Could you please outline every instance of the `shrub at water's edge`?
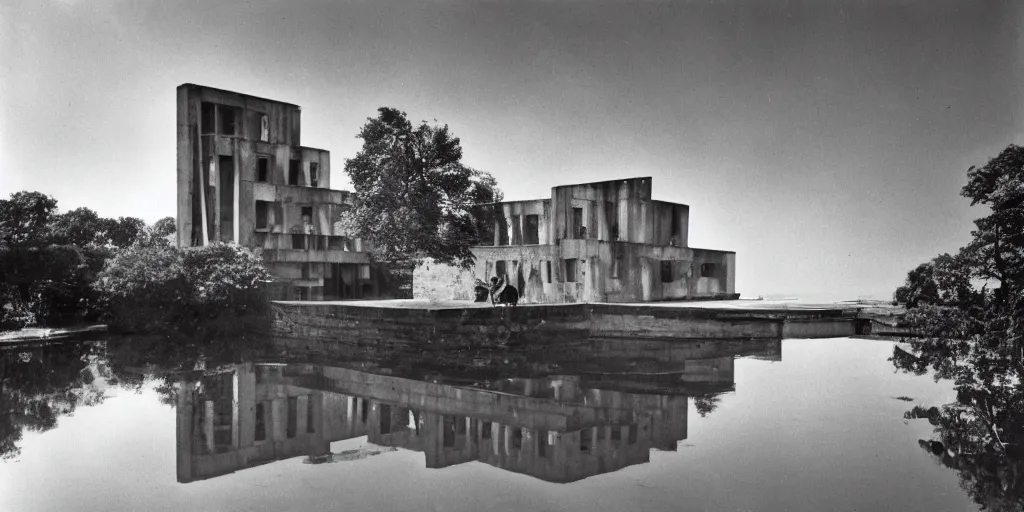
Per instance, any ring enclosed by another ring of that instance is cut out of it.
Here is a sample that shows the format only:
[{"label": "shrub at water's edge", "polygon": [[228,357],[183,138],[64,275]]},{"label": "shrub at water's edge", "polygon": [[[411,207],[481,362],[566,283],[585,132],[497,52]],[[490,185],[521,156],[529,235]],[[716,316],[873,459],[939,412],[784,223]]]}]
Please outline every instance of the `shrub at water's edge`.
[{"label": "shrub at water's edge", "polygon": [[191,333],[198,331],[210,334],[230,334],[238,330],[258,328],[266,321],[268,301],[263,285],[271,278],[260,257],[247,249],[233,244],[216,243],[203,247],[180,249],[164,245],[136,245],[120,252],[108,262],[96,281],[106,311],[104,318],[112,330],[119,332],[156,332],[177,331]]}]

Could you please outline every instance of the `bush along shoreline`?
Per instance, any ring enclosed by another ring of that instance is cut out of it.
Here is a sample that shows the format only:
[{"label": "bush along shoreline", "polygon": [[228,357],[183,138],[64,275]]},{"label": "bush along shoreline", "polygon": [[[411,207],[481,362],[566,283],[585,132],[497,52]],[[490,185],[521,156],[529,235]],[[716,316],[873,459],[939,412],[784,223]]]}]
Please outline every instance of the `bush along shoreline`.
[{"label": "bush along shoreline", "polygon": [[0,201],[0,331],[14,331],[25,328],[61,328],[103,323],[114,333],[142,333],[195,336],[230,334],[263,329],[269,324],[267,286],[271,278],[259,255],[235,244],[215,243],[204,247],[180,249],[171,244],[176,221],[169,216],[148,227],[137,217],[103,218],[85,207],[58,214],[56,199],[37,192],[18,192]]}]

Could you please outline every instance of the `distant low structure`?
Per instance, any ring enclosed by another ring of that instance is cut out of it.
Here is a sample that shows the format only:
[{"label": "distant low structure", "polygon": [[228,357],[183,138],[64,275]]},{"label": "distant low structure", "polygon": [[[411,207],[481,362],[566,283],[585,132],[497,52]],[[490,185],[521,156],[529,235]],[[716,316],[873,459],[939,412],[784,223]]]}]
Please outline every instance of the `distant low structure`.
[{"label": "distant low structure", "polygon": [[342,212],[352,206],[353,193],[330,189],[330,152],[300,145],[300,108],[296,105],[188,83],[177,87],[177,246],[182,247],[202,246],[216,241],[233,242],[261,251],[271,273],[278,279],[273,295],[283,300],[318,300],[376,298],[408,298],[412,292],[390,273],[370,265],[366,244],[345,232],[339,221]]},{"label": "distant low structure", "polygon": [[413,271],[413,293],[415,298],[473,300],[473,282],[479,279],[487,282],[493,276],[504,277],[519,290],[521,303],[629,302],[693,299],[733,299],[739,296],[735,291],[735,252],[692,248],[688,246],[689,206],[651,199],[652,179],[648,177],[553,187],[550,199],[505,202],[482,205],[477,208],[479,223],[488,227],[479,245],[472,248],[476,263],[471,272],[429,262]]}]

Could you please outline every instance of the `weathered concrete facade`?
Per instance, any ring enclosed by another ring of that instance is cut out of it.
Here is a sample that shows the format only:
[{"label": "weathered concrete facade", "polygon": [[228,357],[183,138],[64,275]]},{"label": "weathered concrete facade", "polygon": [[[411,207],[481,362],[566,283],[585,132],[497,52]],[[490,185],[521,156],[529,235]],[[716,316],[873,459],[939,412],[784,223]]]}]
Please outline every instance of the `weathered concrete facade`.
[{"label": "weathered concrete facade", "polygon": [[396,297],[400,295],[387,273],[370,265],[363,242],[350,236],[341,226],[338,216],[352,205],[352,193],[330,189],[331,167],[329,151],[301,146],[301,109],[295,105],[186,83],[177,89],[177,184],[178,188],[177,241],[179,247],[201,246],[215,241],[232,242],[259,250],[280,284],[277,299],[347,299]]},{"label": "weathered concrete facade", "polygon": [[498,203],[480,206],[477,212],[485,225],[493,225],[493,230],[484,234],[481,244],[472,249],[477,262],[472,271],[464,272],[429,262],[416,270],[414,276],[414,297],[453,300],[471,300],[475,279],[489,281],[491,276],[504,276],[519,289],[521,301],[527,303],[634,302],[706,298],[735,298],[735,253],[688,247],[689,206],[653,200],[651,196],[652,180],[646,177],[622,180],[553,187],[550,199]]}]

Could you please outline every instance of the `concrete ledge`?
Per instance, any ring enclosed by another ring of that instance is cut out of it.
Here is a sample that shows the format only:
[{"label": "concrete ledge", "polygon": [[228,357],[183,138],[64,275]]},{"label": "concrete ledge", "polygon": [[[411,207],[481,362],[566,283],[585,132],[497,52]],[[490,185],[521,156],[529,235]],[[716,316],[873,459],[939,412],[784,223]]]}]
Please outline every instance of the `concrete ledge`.
[{"label": "concrete ledge", "polygon": [[272,304],[272,335],[314,342],[338,343],[369,349],[396,351],[442,350],[460,348],[503,347],[511,343],[535,345],[565,344],[594,337],[675,340],[713,339],[780,339],[784,337],[837,337],[854,335],[858,330],[856,313],[844,308],[812,307],[764,307],[704,304],[700,307],[689,307],[683,304],[611,304],[607,303],[530,305],[514,307],[493,307],[485,303],[429,303],[425,301],[355,301],[349,302],[276,302]]}]

